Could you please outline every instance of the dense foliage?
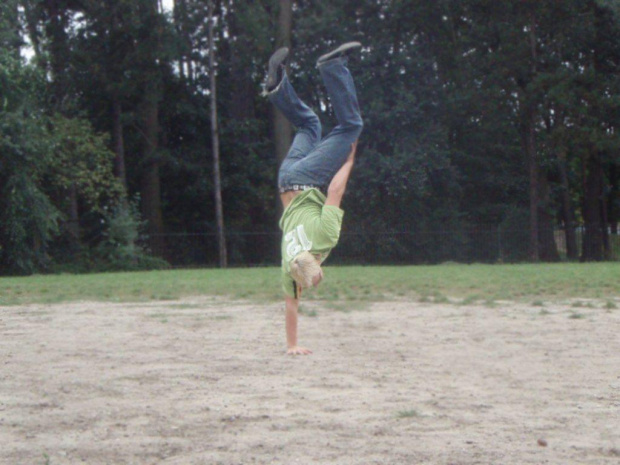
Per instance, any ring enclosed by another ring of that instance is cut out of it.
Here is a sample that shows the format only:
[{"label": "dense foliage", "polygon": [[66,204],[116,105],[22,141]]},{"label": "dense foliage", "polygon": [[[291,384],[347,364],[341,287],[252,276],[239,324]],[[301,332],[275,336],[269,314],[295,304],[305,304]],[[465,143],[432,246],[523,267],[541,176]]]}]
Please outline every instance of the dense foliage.
[{"label": "dense foliage", "polygon": [[31,272],[62,267],[81,269],[139,268],[163,263],[146,261],[143,248],[175,265],[216,264],[216,231],[209,105],[209,73],[217,72],[222,194],[230,263],[237,264],[277,263],[279,206],[275,187],[278,162],[274,145],[274,112],[260,93],[267,60],[277,45],[288,43],[293,50],[289,74],[300,95],[320,114],[326,130],[335,122],[314,64],[320,54],[343,41],[360,40],[365,48],[351,63],[365,120],[355,171],[345,201],[346,217],[341,244],[333,260],[366,262],[433,263],[442,261],[599,260],[614,258],[619,211],[620,0],[515,0],[499,2],[484,0],[293,1],[290,38],[283,29],[281,10],[288,1],[215,0],[217,69],[208,67],[208,0],[177,0],[165,11],[158,0],[7,0],[0,8],[0,273]]}]

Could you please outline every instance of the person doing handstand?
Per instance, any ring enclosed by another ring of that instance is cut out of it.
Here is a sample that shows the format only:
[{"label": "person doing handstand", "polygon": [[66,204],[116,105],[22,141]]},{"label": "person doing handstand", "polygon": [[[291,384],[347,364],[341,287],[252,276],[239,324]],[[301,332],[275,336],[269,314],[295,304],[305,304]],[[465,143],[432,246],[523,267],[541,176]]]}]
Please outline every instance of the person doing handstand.
[{"label": "person doing handstand", "polygon": [[282,288],[285,295],[287,351],[291,355],[308,355],[312,350],[298,346],[297,333],[297,322],[299,303],[302,289],[317,286],[324,277],[321,265],[338,242],[344,212],[339,208],[353,166],[358,139],[363,127],[354,82],[347,66],[348,54],[362,46],[359,42],[349,42],[320,57],[316,63],[332,104],[338,123],[326,137],[322,137],[321,123],[318,117],[297,95],[287,76],[284,65],[289,53],[288,48],[280,48],[270,58],[265,86],[265,90],[270,101],[280,110],[296,129],[294,140],[279,169],[278,186],[284,209],[279,225],[283,235],[281,248],[282,258]]}]

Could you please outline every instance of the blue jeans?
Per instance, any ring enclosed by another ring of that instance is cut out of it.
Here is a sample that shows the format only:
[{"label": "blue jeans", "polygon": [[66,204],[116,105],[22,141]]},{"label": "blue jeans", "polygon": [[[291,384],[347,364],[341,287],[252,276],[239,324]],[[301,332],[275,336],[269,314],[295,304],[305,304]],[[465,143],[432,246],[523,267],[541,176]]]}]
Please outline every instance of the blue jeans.
[{"label": "blue jeans", "polygon": [[280,166],[278,181],[280,192],[315,187],[325,191],[331,180],[347,159],[353,142],[358,139],[363,127],[354,83],[350,72],[346,66],[347,59],[343,57],[330,60],[320,65],[319,70],[336,115],[338,125],[323,139],[320,119],[296,94],[286,74],[276,89],[269,94],[269,99],[286,117],[296,129],[295,137],[287,155]]}]

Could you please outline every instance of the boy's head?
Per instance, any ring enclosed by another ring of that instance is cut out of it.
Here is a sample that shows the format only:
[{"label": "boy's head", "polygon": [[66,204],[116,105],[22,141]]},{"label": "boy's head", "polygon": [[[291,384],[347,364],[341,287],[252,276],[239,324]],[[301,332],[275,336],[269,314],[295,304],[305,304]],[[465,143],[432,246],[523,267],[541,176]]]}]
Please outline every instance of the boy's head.
[{"label": "boy's head", "polygon": [[297,255],[290,263],[291,275],[298,285],[304,288],[316,287],[321,281],[323,277],[323,273],[318,259],[308,251],[304,251]]}]

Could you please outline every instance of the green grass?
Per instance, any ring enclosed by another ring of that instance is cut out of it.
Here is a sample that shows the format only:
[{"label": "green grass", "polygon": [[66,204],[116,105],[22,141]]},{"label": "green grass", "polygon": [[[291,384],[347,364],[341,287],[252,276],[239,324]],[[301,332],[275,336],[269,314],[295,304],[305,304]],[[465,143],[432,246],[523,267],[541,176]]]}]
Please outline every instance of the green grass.
[{"label": "green grass", "polygon": [[397,413],[397,417],[400,418],[411,418],[418,417],[419,415],[419,413],[415,410],[411,409],[413,410],[408,410],[400,411]]},{"label": "green grass", "polygon": [[[415,302],[444,303],[451,301],[464,303],[474,299],[489,302],[508,300],[528,302],[563,299],[599,299],[610,302],[620,296],[620,263],[598,263],[594,264],[487,265],[465,265],[353,267],[325,266],[325,281],[317,289],[304,292],[304,297],[314,300],[364,302],[407,299]],[[170,301],[192,296],[210,296],[267,302],[281,299],[278,267],[265,268],[252,268],[185,270],[75,275],[39,275],[28,277],[0,277],[0,305],[13,305],[33,303],[50,303],[86,300],[120,302],[143,301]]]}]

